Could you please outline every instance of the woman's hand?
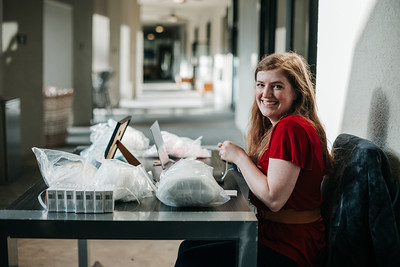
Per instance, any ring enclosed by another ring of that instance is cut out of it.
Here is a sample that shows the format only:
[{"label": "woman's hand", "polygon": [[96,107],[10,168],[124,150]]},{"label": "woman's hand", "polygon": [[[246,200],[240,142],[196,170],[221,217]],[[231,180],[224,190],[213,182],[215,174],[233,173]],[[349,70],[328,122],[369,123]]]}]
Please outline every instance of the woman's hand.
[{"label": "woman's hand", "polygon": [[230,141],[225,141],[222,143],[218,143],[218,148],[219,154],[222,160],[229,162],[231,162],[237,164],[237,160],[244,155],[248,156],[247,155],[247,154],[243,149],[232,142]]},{"label": "woman's hand", "polygon": [[222,143],[218,143],[219,154],[222,160],[236,164],[241,171],[242,174],[252,192],[267,206],[273,211],[277,211],[281,209],[287,201],[290,196],[297,181],[301,168],[293,163],[292,162],[279,159],[269,159],[269,168],[266,176],[252,161],[244,150],[230,141],[225,141]]}]

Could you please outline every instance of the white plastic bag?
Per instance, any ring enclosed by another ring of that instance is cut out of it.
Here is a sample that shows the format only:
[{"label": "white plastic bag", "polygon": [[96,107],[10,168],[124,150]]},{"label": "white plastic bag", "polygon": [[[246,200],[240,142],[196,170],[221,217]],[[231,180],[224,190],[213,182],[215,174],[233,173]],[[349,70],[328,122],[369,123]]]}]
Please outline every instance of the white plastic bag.
[{"label": "white plastic bag", "polygon": [[[92,160],[101,161],[104,157],[104,153],[106,149],[115,128],[117,122],[111,119],[109,119],[107,123],[100,123],[90,127],[91,134],[90,135],[91,146],[81,152],[81,156],[86,158],[90,157]],[[123,144],[131,153],[137,157],[140,157],[143,152],[149,148],[149,139],[140,131],[128,125],[121,141]],[[123,158],[122,154],[118,149],[114,158]]]},{"label": "white plastic bag", "polygon": [[31,149],[35,155],[43,178],[47,186],[49,186],[56,184],[63,184],[67,185],[76,184],[90,184],[97,169],[93,166],[89,164],[85,164],[85,159],[78,155],[62,151],[47,149],[42,149],[34,147]]},{"label": "white plastic bag", "polygon": [[[162,137],[168,154],[173,157],[178,158],[206,158],[211,157],[211,151],[207,149],[201,147],[201,142],[202,136],[194,140],[187,137],[180,137],[174,134],[170,133],[166,131],[161,131]],[[155,145],[154,145],[144,152],[143,157],[158,157]]]},{"label": "white plastic bag", "polygon": [[134,166],[115,159],[105,159],[101,160],[99,170],[94,166],[90,160],[78,155],[62,151],[47,149],[42,149],[34,147],[32,149],[35,155],[43,178],[48,187],[54,185],[73,186],[96,186],[100,188],[106,188],[111,187],[114,191],[114,199],[124,201],[138,201],[145,197],[152,196],[153,189],[150,178],[142,166]]},{"label": "white plastic bag", "polygon": [[102,160],[100,167],[96,173],[94,178],[95,184],[100,186],[107,185],[113,186],[114,190],[114,199],[126,202],[129,201],[139,200],[143,198],[152,196],[152,192],[153,190],[150,184],[151,182],[147,174],[142,165],[134,166],[115,159]]},{"label": "white plastic bag", "polygon": [[197,160],[182,159],[160,174],[160,181],[158,185],[158,190],[156,195],[160,201],[169,206],[182,207],[206,207],[217,206],[225,203],[231,199],[222,188],[218,185],[213,176],[212,167],[202,162]]}]

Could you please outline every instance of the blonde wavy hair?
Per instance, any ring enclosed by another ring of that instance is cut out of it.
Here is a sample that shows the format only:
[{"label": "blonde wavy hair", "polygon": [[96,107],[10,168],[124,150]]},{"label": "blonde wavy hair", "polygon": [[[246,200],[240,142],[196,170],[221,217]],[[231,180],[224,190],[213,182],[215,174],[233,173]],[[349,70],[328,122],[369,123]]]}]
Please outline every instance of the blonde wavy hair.
[{"label": "blonde wavy hair", "polygon": [[[259,62],[255,71],[255,79],[256,81],[258,72],[279,69],[281,70],[291,84],[297,95],[297,97],[290,111],[282,117],[293,115],[304,117],[315,128],[320,140],[325,166],[325,172],[327,173],[331,171],[333,164],[333,158],[328,150],[326,134],[323,126],[318,117],[315,98],[315,91],[313,83],[313,78],[308,65],[303,57],[293,52],[288,52],[284,53],[278,53],[264,56]],[[251,116],[248,135],[248,154],[256,165],[268,147],[272,125],[270,121],[267,117],[263,116],[258,107],[256,100],[255,98],[251,110]]]}]

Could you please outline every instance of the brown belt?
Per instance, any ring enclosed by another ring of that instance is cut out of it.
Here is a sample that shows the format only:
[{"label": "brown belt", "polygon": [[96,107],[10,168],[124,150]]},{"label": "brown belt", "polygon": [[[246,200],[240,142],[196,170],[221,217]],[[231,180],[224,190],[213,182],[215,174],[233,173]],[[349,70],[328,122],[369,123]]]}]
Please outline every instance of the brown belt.
[{"label": "brown belt", "polygon": [[262,210],[258,210],[258,216],[260,220],[268,220],[273,222],[289,224],[305,224],[314,222],[320,219],[321,217],[320,209],[318,207],[317,209],[311,210],[298,211],[293,209],[281,210],[277,212],[268,211]]}]

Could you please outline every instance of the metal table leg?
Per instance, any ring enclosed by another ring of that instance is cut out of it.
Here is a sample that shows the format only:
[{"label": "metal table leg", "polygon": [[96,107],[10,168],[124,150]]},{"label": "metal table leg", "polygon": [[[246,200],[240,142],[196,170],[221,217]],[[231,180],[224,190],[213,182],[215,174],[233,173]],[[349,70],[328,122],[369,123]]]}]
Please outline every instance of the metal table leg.
[{"label": "metal table leg", "polygon": [[79,239],[78,242],[78,266],[81,267],[85,267],[89,266],[88,248],[86,239]]}]

